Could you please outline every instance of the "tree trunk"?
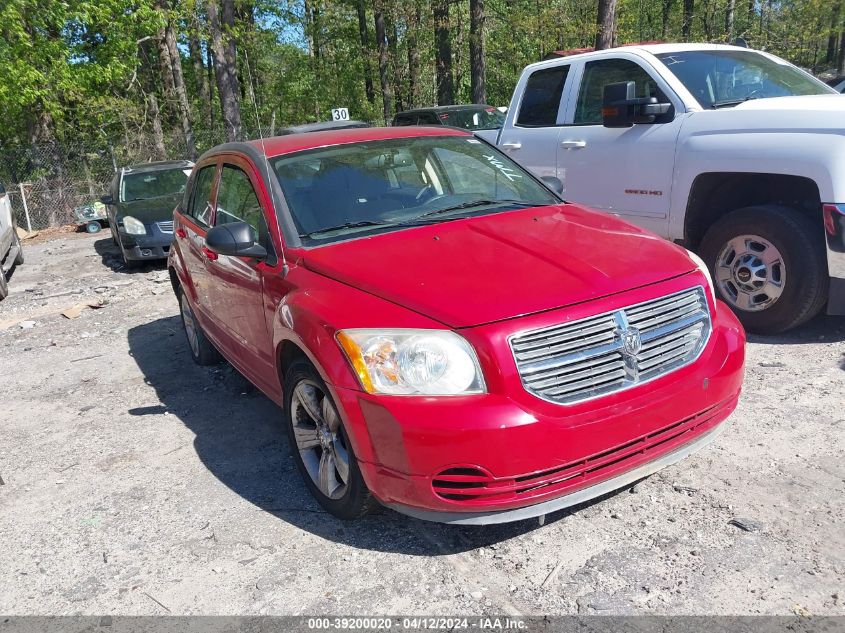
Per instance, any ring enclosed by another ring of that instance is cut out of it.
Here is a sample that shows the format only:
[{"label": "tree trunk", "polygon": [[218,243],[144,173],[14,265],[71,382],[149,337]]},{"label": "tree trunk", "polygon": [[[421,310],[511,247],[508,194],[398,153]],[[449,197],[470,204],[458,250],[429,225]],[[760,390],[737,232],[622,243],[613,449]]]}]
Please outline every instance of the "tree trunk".
[{"label": "tree trunk", "polygon": [[420,103],[419,87],[420,85],[420,55],[417,32],[421,22],[421,11],[419,2],[416,2],[414,8],[409,14],[408,23],[407,40],[408,66],[409,75],[408,84],[408,104],[409,108],[417,107]]},{"label": "tree trunk", "polygon": [[841,31],[840,42],[837,64],[838,71],[840,75],[845,75],[845,30]]},{"label": "tree trunk", "polygon": [[436,67],[437,105],[451,105],[454,101],[454,91],[452,65],[452,55],[450,35],[449,8],[449,0],[433,0],[433,14],[435,26],[436,56],[435,61]]},{"label": "tree trunk", "polygon": [[829,64],[833,64],[836,58],[837,50],[837,46],[839,38],[839,33],[841,22],[841,17],[842,3],[838,1],[832,10],[830,29],[827,46],[826,62]]},{"label": "tree trunk", "polygon": [[186,144],[187,155],[191,160],[195,160],[197,156],[196,144],[191,120],[190,109],[182,68],[181,56],[177,47],[176,39],[170,24],[165,27],[165,38],[171,63],[174,88],[175,94],[178,100],[181,124]]},{"label": "tree trunk", "polygon": [[195,77],[195,88],[202,107],[211,115],[213,109],[206,70],[204,66],[201,42],[197,30],[198,26],[194,25],[190,28],[188,39],[189,49],[189,53]]},{"label": "tree trunk", "polygon": [[611,48],[613,43],[616,15],[616,11],[618,0],[599,0],[597,18],[597,32],[595,44],[596,50]]},{"label": "tree trunk", "polygon": [[388,75],[388,54],[386,33],[382,3],[376,0],[374,13],[376,37],[378,52],[378,61],[380,85],[382,92],[383,115],[385,124],[389,124],[391,116],[391,108],[393,99],[392,88]]},{"label": "tree trunk", "polygon": [[662,0],[662,21],[661,40],[667,40],[669,35],[669,24],[672,7],[674,3],[674,0]]},{"label": "tree trunk", "polygon": [[735,0],[728,0],[725,15],[725,27],[726,39],[729,44],[734,38],[734,26]]},{"label": "tree trunk", "polygon": [[484,0],[470,0],[470,41],[471,97],[473,103],[486,103],[486,68],[484,32],[485,22]]},{"label": "tree trunk", "polygon": [[402,93],[402,75],[401,68],[398,62],[398,31],[396,21],[396,17],[393,12],[394,7],[390,6],[385,13],[385,26],[388,42],[389,64],[393,79],[393,90],[396,112],[404,110],[404,101]]},{"label": "tree trunk", "polygon": [[[210,127],[213,129],[215,125],[215,111],[214,104],[215,96],[214,92],[215,82],[215,68],[214,57],[210,40],[209,42],[208,40],[206,48],[206,77],[209,90],[210,122]],[[215,145],[217,142],[215,139]]]},{"label": "tree trunk", "polygon": [[[207,5],[208,20],[211,37],[211,45],[214,55],[215,73],[223,118],[226,130],[226,137],[228,141],[237,141],[242,139],[242,129],[239,96],[240,91],[236,68],[235,48],[231,32],[233,17],[233,0],[219,0],[222,5],[222,25],[218,13],[218,0],[208,0]],[[222,27],[226,27],[226,34],[223,33]]]},{"label": "tree trunk", "polygon": [[365,85],[365,93],[368,100],[372,105],[375,98],[371,70],[369,54],[369,37],[366,18],[366,13],[365,0],[357,0],[356,6],[357,12],[361,50],[363,65]]},{"label": "tree trunk", "polygon": [[[165,100],[164,107],[167,112],[174,103],[175,90],[169,49],[166,41],[165,28],[163,27],[158,29],[155,39],[158,52],[159,70],[163,88],[163,95]],[[158,10],[164,10],[159,2],[156,6]]]},{"label": "tree trunk", "polygon": [[147,98],[150,116],[152,123],[155,158],[161,160],[166,159],[166,151],[164,143],[164,138],[158,102],[156,95],[151,91],[147,96]]},{"label": "tree trunk", "polygon": [[688,42],[690,38],[694,16],[694,0],[684,0],[683,11],[682,34],[682,38],[684,42]]}]

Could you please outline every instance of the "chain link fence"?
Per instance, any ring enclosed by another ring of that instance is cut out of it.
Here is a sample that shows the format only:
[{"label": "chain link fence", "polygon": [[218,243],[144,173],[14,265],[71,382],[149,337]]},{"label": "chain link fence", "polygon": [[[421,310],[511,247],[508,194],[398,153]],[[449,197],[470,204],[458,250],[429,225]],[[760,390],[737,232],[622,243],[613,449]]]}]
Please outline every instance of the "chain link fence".
[{"label": "chain link fence", "polygon": [[[18,226],[34,231],[75,222],[74,209],[95,202],[108,191],[109,185],[117,170],[128,165],[156,160],[188,158],[184,136],[173,136],[164,138],[164,154],[151,137],[124,138],[119,141],[104,140],[98,143],[57,143],[50,145],[0,146],[0,181],[7,189]],[[197,130],[196,146],[199,153],[225,141],[224,129]],[[247,131],[244,136],[252,138],[251,131]]]}]

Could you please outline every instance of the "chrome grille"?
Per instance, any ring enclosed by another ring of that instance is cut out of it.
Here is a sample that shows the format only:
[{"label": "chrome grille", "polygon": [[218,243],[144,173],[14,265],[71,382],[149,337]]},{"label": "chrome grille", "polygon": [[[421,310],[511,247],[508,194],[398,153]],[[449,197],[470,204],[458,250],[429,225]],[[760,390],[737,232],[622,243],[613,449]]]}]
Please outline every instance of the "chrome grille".
[{"label": "chrome grille", "polygon": [[164,233],[173,233],[173,227],[174,225],[172,220],[168,221],[157,222],[157,225],[160,231]]},{"label": "chrome grille", "polygon": [[709,310],[704,289],[700,286],[663,297],[573,322],[511,336],[510,344],[524,387],[529,392],[545,400],[561,404],[570,404],[629,388],[656,378],[690,363],[696,359],[706,344],[711,331]]}]

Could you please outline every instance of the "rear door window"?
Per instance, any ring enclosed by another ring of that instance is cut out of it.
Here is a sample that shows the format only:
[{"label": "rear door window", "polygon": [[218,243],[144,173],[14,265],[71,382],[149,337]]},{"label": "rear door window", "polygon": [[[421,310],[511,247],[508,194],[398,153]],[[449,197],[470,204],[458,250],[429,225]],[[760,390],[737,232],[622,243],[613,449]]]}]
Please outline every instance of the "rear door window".
[{"label": "rear door window", "polygon": [[187,214],[202,226],[209,227],[212,215],[212,203],[211,198],[216,166],[215,164],[201,168],[196,177],[189,208],[188,207]]},{"label": "rear door window", "polygon": [[516,126],[529,127],[546,127],[555,126],[563,92],[570,66],[567,64],[539,70],[532,73],[527,81],[516,122]]}]

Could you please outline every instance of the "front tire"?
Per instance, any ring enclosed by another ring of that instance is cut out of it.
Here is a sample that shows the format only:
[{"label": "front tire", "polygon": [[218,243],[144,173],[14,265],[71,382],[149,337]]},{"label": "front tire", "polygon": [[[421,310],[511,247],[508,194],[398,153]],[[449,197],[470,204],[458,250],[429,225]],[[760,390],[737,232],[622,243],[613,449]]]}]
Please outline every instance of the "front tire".
[{"label": "front tire", "polygon": [[308,489],[322,507],[338,518],[348,520],[360,518],[377,508],[378,504],[364,482],[354,452],[335,405],[324,382],[311,364],[303,359],[294,361],[288,368],[284,377],[284,417],[291,449],[296,465]]},{"label": "front tire", "polygon": [[725,215],[707,231],[700,248],[701,255],[711,271],[717,295],[730,306],[748,331],[768,335],[780,333],[806,322],[819,312],[827,300],[828,283],[826,262],[819,229],[809,217],[791,208],[773,205],[763,205],[743,208]]},{"label": "front tire", "polygon": [[17,232],[17,227],[13,225],[14,235],[15,240],[18,247],[18,252],[14,262],[16,266],[23,265],[25,260],[21,241],[19,236]]},{"label": "front tire", "polygon": [[222,359],[219,353],[205,335],[193,312],[186,294],[179,287],[177,294],[180,305],[180,311],[183,325],[191,354],[194,362],[201,366],[213,365],[219,363]]}]

